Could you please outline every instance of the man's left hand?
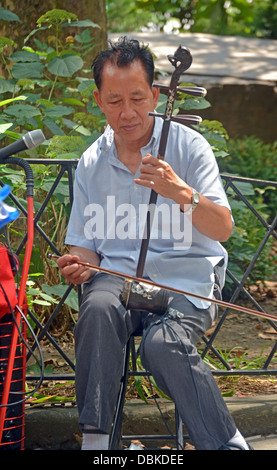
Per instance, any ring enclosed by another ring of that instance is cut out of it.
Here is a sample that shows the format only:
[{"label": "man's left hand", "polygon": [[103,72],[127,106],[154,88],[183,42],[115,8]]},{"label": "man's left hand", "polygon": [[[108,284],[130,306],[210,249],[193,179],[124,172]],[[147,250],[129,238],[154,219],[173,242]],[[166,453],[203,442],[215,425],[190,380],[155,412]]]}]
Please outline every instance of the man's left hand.
[{"label": "man's left hand", "polygon": [[168,163],[149,154],[147,154],[142,160],[141,173],[139,178],[134,179],[134,183],[148,187],[154,190],[159,194],[164,197],[172,199],[177,202],[181,194],[184,202],[190,205],[192,194],[192,190],[174,171]]}]

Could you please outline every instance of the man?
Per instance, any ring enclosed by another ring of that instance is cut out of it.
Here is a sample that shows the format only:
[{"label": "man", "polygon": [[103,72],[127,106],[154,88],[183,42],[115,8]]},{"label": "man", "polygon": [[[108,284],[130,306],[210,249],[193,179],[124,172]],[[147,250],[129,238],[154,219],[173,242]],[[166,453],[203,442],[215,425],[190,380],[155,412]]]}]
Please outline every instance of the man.
[{"label": "man", "polygon": [[[167,208],[169,220],[157,221],[150,241],[145,264],[144,276],[151,280],[212,298],[223,285],[226,265],[226,254],[219,242],[229,239],[232,229],[232,218],[213,153],[206,140],[193,130],[172,122],[164,161],[157,158],[163,120],[149,115],[157,105],[159,97],[158,88],[153,87],[154,66],[151,53],[136,41],[122,38],[94,60],[94,75],[97,88],[93,95],[106,117],[108,125],[103,135],[84,153],[77,168],[74,189],[74,201],[66,241],[70,247],[70,254],[62,256],[58,262],[62,274],[69,282],[85,285],[78,321],[74,331],[76,348],[76,388],[80,425],[83,431],[83,449],[107,449],[122,370],[124,348],[130,335],[140,327],[144,330],[141,348],[141,359],[146,368],[151,371],[158,385],[173,399],[197,449],[239,448],[248,450],[248,446],[236,428],[209,369],[200,358],[195,345],[216,318],[216,309],[214,304],[178,294],[171,294],[168,308],[180,312],[184,318],[176,320],[169,315],[162,316],[148,312],[126,311],[120,299],[125,279],[104,273],[96,273],[76,262],[80,260],[119,272],[135,275],[143,233],[142,226],[145,220],[140,209],[148,204],[151,188],[158,192],[157,209]],[[179,218],[186,220],[185,227],[176,234],[171,229]]]}]

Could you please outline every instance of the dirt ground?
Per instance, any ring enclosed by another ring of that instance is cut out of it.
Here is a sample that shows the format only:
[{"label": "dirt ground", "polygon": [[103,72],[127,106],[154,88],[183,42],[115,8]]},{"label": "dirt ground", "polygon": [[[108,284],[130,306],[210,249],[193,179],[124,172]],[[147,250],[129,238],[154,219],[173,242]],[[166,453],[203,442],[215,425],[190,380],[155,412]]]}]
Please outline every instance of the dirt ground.
[{"label": "dirt ground", "polygon": [[[247,360],[260,358],[265,356],[272,348],[277,340],[277,332],[271,324],[266,319],[234,310],[230,310],[213,343],[219,344],[221,348],[229,350],[235,347],[247,351]],[[254,286],[250,289],[251,294],[265,312],[276,317],[277,322],[277,282],[268,282],[265,286],[261,284]],[[249,302],[238,301],[237,304],[257,310],[255,306]],[[208,336],[213,333],[214,328],[207,333]]]}]

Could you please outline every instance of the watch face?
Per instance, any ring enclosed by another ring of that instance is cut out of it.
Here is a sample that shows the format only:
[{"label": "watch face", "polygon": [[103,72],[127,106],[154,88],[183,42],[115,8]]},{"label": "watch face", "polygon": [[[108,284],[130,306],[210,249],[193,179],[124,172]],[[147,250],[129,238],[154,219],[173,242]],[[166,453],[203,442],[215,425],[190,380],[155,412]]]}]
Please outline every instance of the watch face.
[{"label": "watch face", "polygon": [[192,201],[196,204],[198,204],[200,200],[200,197],[199,193],[196,192],[194,195],[194,201]]},{"label": "watch face", "polygon": [[194,210],[197,206],[200,201],[200,196],[198,192],[194,190],[193,192],[192,203],[192,211],[194,211]]}]

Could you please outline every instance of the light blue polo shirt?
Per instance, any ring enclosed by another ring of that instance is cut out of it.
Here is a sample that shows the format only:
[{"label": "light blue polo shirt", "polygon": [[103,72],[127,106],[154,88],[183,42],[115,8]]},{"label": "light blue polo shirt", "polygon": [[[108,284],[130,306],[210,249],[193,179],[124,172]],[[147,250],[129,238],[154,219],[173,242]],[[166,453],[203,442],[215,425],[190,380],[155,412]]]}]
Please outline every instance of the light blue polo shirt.
[{"label": "light blue polo shirt", "polygon": [[[135,275],[137,266],[141,241],[144,235],[145,220],[150,194],[150,189],[134,183],[134,178],[139,177],[140,169],[134,174],[118,159],[112,129],[108,126],[102,136],[86,150],[79,161],[75,176],[74,187],[74,200],[65,243],[90,249],[100,255],[102,267],[123,273]],[[209,297],[213,295],[214,275],[214,266],[220,264],[219,272],[221,285],[224,284],[227,261],[227,253],[220,243],[209,238],[202,234],[191,225],[190,217],[180,211],[179,205],[170,200],[158,195],[152,227],[151,236],[146,258],[144,276],[157,283]],[[171,122],[166,151],[165,159],[186,183],[217,204],[230,208],[222,183],[216,161],[211,148],[207,141],[195,131],[178,123]],[[156,118],[152,137],[149,143],[140,150],[143,158],[148,152],[157,157],[163,122],[162,118]],[[191,297],[187,298],[199,308],[207,308],[210,303]]]}]

